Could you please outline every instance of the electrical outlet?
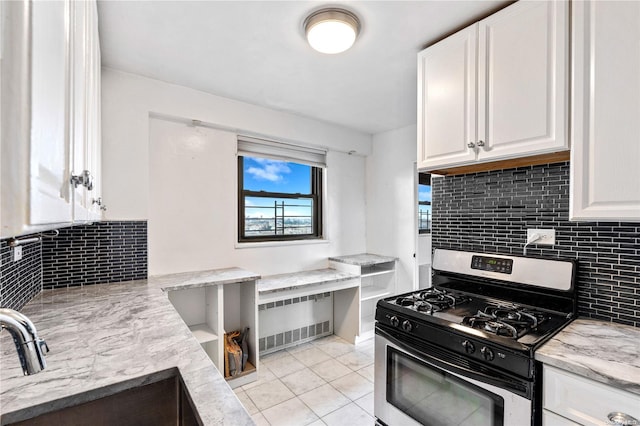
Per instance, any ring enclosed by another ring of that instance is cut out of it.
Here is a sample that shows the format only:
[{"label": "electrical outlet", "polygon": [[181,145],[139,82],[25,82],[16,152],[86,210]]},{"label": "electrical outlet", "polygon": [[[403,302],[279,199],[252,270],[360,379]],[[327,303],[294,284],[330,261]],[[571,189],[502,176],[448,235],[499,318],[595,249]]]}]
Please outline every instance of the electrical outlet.
[{"label": "electrical outlet", "polygon": [[537,234],[541,236],[541,238],[531,243],[533,245],[555,245],[555,229],[527,229],[527,241],[531,241],[534,238],[533,235]]},{"label": "electrical outlet", "polygon": [[23,256],[23,247],[21,246],[17,246],[13,248],[13,261],[16,262],[21,260]]}]

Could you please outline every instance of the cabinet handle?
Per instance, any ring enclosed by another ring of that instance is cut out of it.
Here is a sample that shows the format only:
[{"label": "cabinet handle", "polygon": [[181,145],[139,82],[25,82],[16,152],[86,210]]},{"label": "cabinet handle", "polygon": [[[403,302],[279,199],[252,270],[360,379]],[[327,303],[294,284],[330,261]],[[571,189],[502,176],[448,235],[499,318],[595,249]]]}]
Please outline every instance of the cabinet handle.
[{"label": "cabinet handle", "polygon": [[92,199],[92,204],[97,204],[98,206],[101,211],[106,211],[107,209],[106,205],[104,205],[101,197],[96,198],[98,199]]},{"label": "cabinet handle", "polygon": [[84,170],[80,175],[71,175],[70,179],[70,183],[76,188],[80,185],[85,186],[90,192],[93,188],[93,178],[88,170]]},{"label": "cabinet handle", "polygon": [[485,145],[484,141],[480,140],[479,142],[478,140],[477,146],[482,147],[486,146]]},{"label": "cabinet handle", "polygon": [[617,426],[636,426],[640,425],[640,421],[633,417],[627,414],[619,412],[612,412],[607,415],[610,424]]},{"label": "cabinet handle", "polygon": [[475,144],[474,142],[470,142],[467,144],[468,148],[475,148]]}]

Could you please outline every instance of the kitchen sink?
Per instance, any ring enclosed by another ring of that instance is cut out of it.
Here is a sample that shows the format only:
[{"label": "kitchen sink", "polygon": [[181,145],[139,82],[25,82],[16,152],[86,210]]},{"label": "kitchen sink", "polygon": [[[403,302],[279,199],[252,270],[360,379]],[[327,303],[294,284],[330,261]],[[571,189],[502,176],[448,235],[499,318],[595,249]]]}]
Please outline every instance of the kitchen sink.
[{"label": "kitchen sink", "polygon": [[[131,387],[110,394],[109,389],[122,388],[125,383],[102,389],[90,391],[85,394],[86,398],[82,398],[82,394],[73,398],[87,401],[41,414],[36,417],[13,423],[11,425],[38,425],[75,426],[80,425],[105,426],[109,425],[128,426],[148,426],[176,425],[189,426],[202,424],[186,390],[178,371],[174,369],[165,371],[166,374],[159,374],[132,381]],[[105,394],[109,395],[93,399],[95,394]],[[135,385],[141,382],[145,384]]]}]

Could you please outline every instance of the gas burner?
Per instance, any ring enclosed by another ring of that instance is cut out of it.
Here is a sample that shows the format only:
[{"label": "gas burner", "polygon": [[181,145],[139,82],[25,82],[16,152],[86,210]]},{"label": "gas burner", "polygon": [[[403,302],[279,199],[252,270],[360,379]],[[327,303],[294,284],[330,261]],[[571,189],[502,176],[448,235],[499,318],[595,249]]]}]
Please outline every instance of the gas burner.
[{"label": "gas burner", "polygon": [[416,300],[414,298],[410,297],[400,297],[395,300],[396,304],[400,306],[413,306]]},{"label": "gas burner", "polygon": [[418,311],[423,312],[433,313],[434,309],[434,305],[431,303],[427,301],[423,300],[417,300],[414,305],[414,306]]},{"label": "gas burner", "polygon": [[484,330],[492,333],[498,335],[510,337],[517,338],[518,333],[516,329],[512,326],[504,322],[488,320],[484,325]]},{"label": "gas burner", "polygon": [[395,299],[395,304],[399,306],[408,307],[420,312],[431,314],[445,310],[467,302],[471,300],[468,296],[457,295],[435,288],[430,288],[412,294],[399,297]]},{"label": "gas burner", "polygon": [[465,317],[463,320],[463,324],[475,329],[480,329],[495,335],[508,337],[514,339],[518,338],[518,330],[513,326],[504,322],[485,315],[483,312],[478,312],[478,315],[470,317]]},{"label": "gas burner", "polygon": [[542,314],[538,312],[529,310],[515,305],[512,306],[501,305],[497,306],[487,306],[484,311],[484,314],[492,317],[496,319],[510,324],[516,326],[520,326],[535,329],[540,323],[544,321],[546,317]]},{"label": "gas burner", "polygon": [[547,318],[541,313],[514,306],[505,306],[501,305],[497,306],[489,305],[482,311],[478,311],[476,315],[464,318],[462,323],[473,328],[480,329],[499,336],[504,336],[517,339],[534,329]]}]

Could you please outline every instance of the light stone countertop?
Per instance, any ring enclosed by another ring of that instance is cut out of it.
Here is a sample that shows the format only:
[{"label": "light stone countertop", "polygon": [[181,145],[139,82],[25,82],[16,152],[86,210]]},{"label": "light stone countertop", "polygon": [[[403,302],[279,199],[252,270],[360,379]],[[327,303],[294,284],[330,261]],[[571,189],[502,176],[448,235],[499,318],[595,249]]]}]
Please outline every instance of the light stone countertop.
[{"label": "light stone countertop", "polygon": [[258,292],[262,295],[278,292],[296,289],[307,286],[336,282],[345,281],[360,277],[358,275],[340,271],[333,269],[328,268],[322,269],[283,274],[274,275],[261,278],[258,282]]},{"label": "light stone countertop", "polygon": [[535,358],[544,363],[629,392],[640,394],[640,328],[596,320],[579,318],[571,323],[536,352]]},{"label": "light stone countertop", "polygon": [[379,264],[384,263],[396,261],[398,259],[395,257],[383,256],[375,254],[363,253],[362,254],[348,255],[345,256],[329,257],[330,262],[331,261],[354,265],[361,266],[370,266]]},{"label": "light stone countertop", "polygon": [[144,280],[43,291],[21,310],[34,323],[41,338],[45,339],[50,349],[46,357],[47,368],[38,374],[23,376],[15,347],[9,333],[3,332],[0,336],[0,423],[4,425],[47,412],[106,396],[131,387],[154,381],[154,377],[168,376],[167,370],[178,371],[204,425],[254,425],[252,419],[171,304],[163,288],[177,289],[214,284],[257,280],[260,276],[237,268],[157,277]]}]

